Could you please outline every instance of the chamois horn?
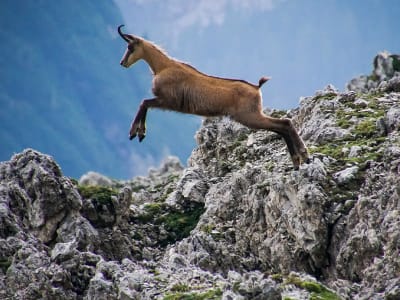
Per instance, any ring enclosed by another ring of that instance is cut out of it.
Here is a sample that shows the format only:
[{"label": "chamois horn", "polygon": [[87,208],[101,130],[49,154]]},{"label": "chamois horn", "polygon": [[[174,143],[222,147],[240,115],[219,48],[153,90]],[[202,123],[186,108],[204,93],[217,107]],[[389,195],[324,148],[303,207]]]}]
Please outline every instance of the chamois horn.
[{"label": "chamois horn", "polygon": [[119,26],[118,27],[118,32],[119,34],[125,41],[129,43],[130,41],[129,39],[124,36],[126,35],[122,33],[121,28],[122,27],[125,25],[121,25]]}]

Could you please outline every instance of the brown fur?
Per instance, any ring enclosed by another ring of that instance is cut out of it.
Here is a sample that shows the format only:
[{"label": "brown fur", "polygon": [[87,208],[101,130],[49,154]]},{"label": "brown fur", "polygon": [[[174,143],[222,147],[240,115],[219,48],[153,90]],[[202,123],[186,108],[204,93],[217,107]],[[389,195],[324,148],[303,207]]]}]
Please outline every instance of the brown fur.
[{"label": "brown fur", "polygon": [[264,129],[276,132],[282,136],[286,142],[295,167],[297,169],[301,162],[308,159],[308,152],[303,142],[289,119],[280,119],[267,116],[262,112],[262,99],[260,88],[269,78],[263,76],[257,85],[241,80],[222,78],[206,75],[188,64],[176,60],[168,56],[164,51],[154,44],[141,38],[121,33],[119,28],[120,35],[128,42],[128,47],[121,61],[122,66],[129,67],[141,58],[148,63],[154,75],[152,90],[155,98],[149,99],[143,101],[131,126],[130,135],[131,139],[138,136],[140,142],[145,136],[145,121],[148,108],[157,108],[204,116],[227,116],[251,128],[258,129]]}]

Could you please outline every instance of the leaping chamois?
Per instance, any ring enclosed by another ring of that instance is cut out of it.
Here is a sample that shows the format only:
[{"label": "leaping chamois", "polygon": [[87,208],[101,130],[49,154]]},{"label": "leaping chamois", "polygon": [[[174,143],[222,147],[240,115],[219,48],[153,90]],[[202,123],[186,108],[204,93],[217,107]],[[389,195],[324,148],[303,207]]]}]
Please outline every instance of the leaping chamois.
[{"label": "leaping chamois", "polygon": [[257,86],[243,80],[228,79],[210,76],[200,72],[188,64],[176,60],[170,57],[156,45],[142,38],[122,33],[120,24],[118,28],[118,33],[128,44],[127,49],[120,63],[124,67],[128,68],[140,59],[146,60],[153,73],[152,91],[155,97],[150,99],[146,99],[141,102],[139,109],[131,125],[129,138],[133,140],[137,135],[140,142],[144,139],[146,132],[145,120],[148,108],[156,108],[209,117],[214,116],[228,116],[234,120],[250,128],[268,130],[277,133],[283,137],[286,143],[293,162],[294,168],[298,169],[301,163],[308,160],[309,155],[304,143],[294,127],[290,119],[282,118],[273,118],[265,115],[262,110],[262,98],[260,88],[270,78],[262,76]]}]

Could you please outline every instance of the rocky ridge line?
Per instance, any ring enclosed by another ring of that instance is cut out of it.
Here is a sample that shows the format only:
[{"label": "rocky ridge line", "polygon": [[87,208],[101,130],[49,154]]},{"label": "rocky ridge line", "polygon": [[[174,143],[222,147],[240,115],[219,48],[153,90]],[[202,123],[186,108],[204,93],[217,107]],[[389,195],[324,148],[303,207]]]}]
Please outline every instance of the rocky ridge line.
[{"label": "rocky ridge line", "polygon": [[51,157],[29,149],[0,164],[0,298],[9,299],[398,299],[400,295],[400,86],[398,56],[382,53],[375,57],[373,75],[352,80],[343,94],[330,85],[310,97],[301,98],[299,108],[288,111],[268,111],[270,115],[291,117],[312,153],[311,163],[294,172],[285,145],[277,135],[263,131],[253,131],[227,119],[206,119],[196,135],[197,144],[185,169],[176,158],[170,158],[158,169],[151,170],[148,176],[125,181],[116,181],[99,174],[87,173],[79,182],[63,176],[59,167]]}]

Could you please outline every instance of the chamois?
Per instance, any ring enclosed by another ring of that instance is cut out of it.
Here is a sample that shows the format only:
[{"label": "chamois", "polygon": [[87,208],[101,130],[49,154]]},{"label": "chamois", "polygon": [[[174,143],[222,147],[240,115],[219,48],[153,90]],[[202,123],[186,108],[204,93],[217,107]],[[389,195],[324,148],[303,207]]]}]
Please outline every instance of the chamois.
[{"label": "chamois", "polygon": [[268,130],[277,133],[283,137],[287,145],[295,169],[298,169],[301,163],[308,160],[308,152],[301,138],[292,124],[291,119],[281,118],[273,118],[265,115],[262,110],[262,98],[260,88],[270,78],[262,77],[257,85],[241,80],[213,77],[200,72],[190,65],[176,60],[170,57],[161,49],[151,42],[136,36],[122,33],[120,24],[118,28],[118,34],[129,44],[120,62],[122,66],[128,68],[140,59],[146,60],[153,73],[152,90],[155,97],[150,99],[146,99],[141,102],[139,109],[131,125],[129,136],[131,140],[137,136],[140,142],[144,139],[146,132],[145,120],[148,108],[156,108],[209,117],[214,116],[228,116],[234,120],[250,128]]}]

